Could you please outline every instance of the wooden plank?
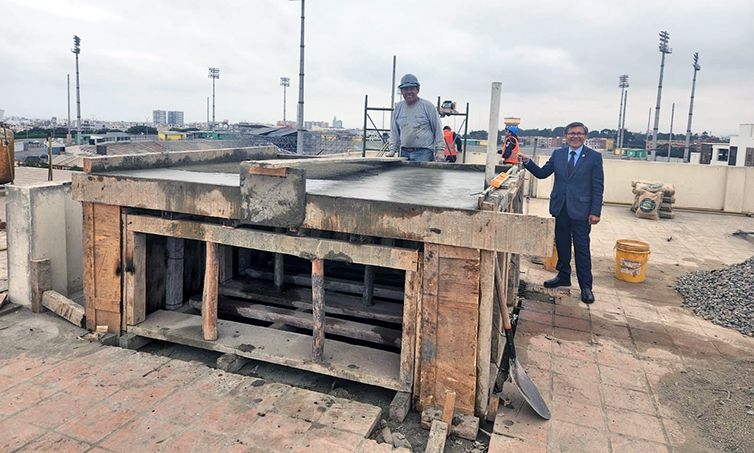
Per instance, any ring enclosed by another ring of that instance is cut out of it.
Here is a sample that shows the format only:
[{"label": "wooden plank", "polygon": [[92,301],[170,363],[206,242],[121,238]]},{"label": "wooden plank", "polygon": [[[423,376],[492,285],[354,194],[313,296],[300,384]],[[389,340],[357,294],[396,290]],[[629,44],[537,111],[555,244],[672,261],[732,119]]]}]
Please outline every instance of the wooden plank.
[{"label": "wooden plank", "polygon": [[443,245],[425,244],[425,266],[422,303],[421,362],[420,409],[437,404],[443,399],[447,389],[457,393],[456,403],[457,411],[472,415],[475,410],[477,372],[476,368],[480,269],[480,250],[455,248]]},{"label": "wooden plank", "polygon": [[428,406],[433,406],[437,403],[435,398],[436,392],[437,360],[438,348],[437,343],[439,294],[439,246],[435,244],[425,244],[422,283],[422,295],[421,306],[419,343],[420,365],[420,382],[419,411]]},{"label": "wooden plank", "polygon": [[[363,294],[365,288],[363,284],[349,280],[337,278],[330,276],[325,282],[325,289],[331,291],[356,294]],[[404,291],[391,286],[374,284],[374,296],[376,297],[398,301],[404,301]],[[291,274],[289,275],[284,275],[281,283],[285,283],[302,286],[311,287],[311,275]],[[277,277],[274,273],[264,272],[254,269],[246,269],[244,273],[250,277],[257,279],[273,280]],[[277,263],[277,256],[280,254],[276,254],[276,265]],[[275,286],[283,286],[276,283]]]},{"label": "wooden plank", "polygon": [[121,278],[122,274],[121,237],[121,226],[120,207],[114,206],[90,203],[83,203],[84,271],[83,277],[87,328],[94,331],[97,325],[107,325],[110,333],[120,334],[121,329]]},{"label": "wooden plank", "polygon": [[311,336],[281,331],[224,320],[218,320],[218,341],[205,341],[202,336],[200,316],[171,311],[158,310],[148,316],[146,320],[138,325],[129,327],[129,332],[146,337],[226,353],[233,353],[243,357],[269,362],[399,391],[410,391],[399,379],[399,354],[367,347],[349,344],[326,338],[324,362],[321,364],[311,361]]},{"label": "wooden plank", "polygon": [[554,239],[554,219],[550,217],[540,217],[527,215],[486,211],[457,210],[444,208],[398,204],[383,201],[348,199],[323,195],[307,194],[306,217],[302,227],[372,236],[400,238],[467,248],[510,252],[543,256],[548,253],[549,245]]},{"label": "wooden plank", "polygon": [[432,423],[425,450],[423,451],[426,453],[443,453],[445,449],[446,440],[449,434],[449,424],[446,422],[438,420],[434,420]]},{"label": "wooden plank", "polygon": [[[124,312],[123,322],[127,325],[137,324],[146,318],[146,255],[147,251],[146,240],[146,235],[129,231],[127,227],[130,216],[123,214],[123,229],[124,243],[122,261],[126,263],[125,267],[123,292]],[[167,268],[170,269],[170,261]]]},{"label": "wooden plank", "polygon": [[59,293],[52,290],[48,290],[43,293],[42,298],[42,305],[73,324],[79,327],[84,327],[85,321],[85,314],[84,307]]},{"label": "wooden plank", "polygon": [[206,242],[206,255],[204,279],[204,283],[202,297],[202,327],[203,339],[211,341],[217,340],[218,336],[217,326],[218,284],[218,244],[210,242]]},{"label": "wooden plank", "polygon": [[490,391],[489,384],[489,373],[491,357],[494,291],[494,265],[496,267],[495,252],[481,251],[479,276],[480,280],[479,303],[479,321],[477,333],[477,360],[476,364],[477,372],[476,393],[475,412],[478,416],[482,415],[487,406]]},{"label": "wooden plank", "polygon": [[40,313],[44,311],[43,302],[43,293],[53,288],[52,287],[51,264],[49,259],[30,259],[30,273],[31,295],[31,311],[34,313]]},{"label": "wooden plank", "polygon": [[396,423],[402,423],[410,410],[411,400],[411,395],[407,392],[397,392],[390,404],[389,409],[389,420]]},{"label": "wooden plank", "polygon": [[175,151],[156,153],[138,153],[121,155],[84,158],[84,169],[85,173],[168,167],[228,162],[238,162],[255,159],[274,159],[277,155],[277,149],[273,146],[253,146],[255,147],[232,148],[226,148],[210,150],[199,150]]},{"label": "wooden plank", "polygon": [[[311,310],[311,291],[307,288],[290,288],[280,292],[273,289],[270,285],[250,284],[237,281],[223,283],[219,290],[221,295],[291,307],[307,310]],[[382,303],[366,308],[361,305],[361,298],[347,295],[330,293],[326,291],[325,296],[327,303],[325,307],[326,313],[346,315],[367,319],[372,319],[396,323],[402,323],[402,306],[394,303]]]},{"label": "wooden plank", "polygon": [[[292,310],[268,305],[264,305],[224,298],[220,297],[218,305],[218,314],[226,316],[235,316],[273,323],[280,325],[286,325],[313,330],[313,325],[312,315],[302,310]],[[395,329],[331,317],[325,317],[325,333],[396,347],[401,347],[401,332]],[[190,299],[190,306],[201,311],[201,300]]]},{"label": "wooden plank", "polygon": [[418,264],[418,251],[372,244],[354,244],[344,241],[296,236],[243,228],[236,228],[193,221],[164,219],[150,216],[134,216],[129,227],[134,231],[158,235],[213,242],[226,245],[286,254],[306,259],[322,259],[367,264],[389,268],[416,271]]},{"label": "wooden plank", "polygon": [[318,363],[323,361],[324,354],[325,332],[325,302],[324,279],[324,261],[320,259],[316,259],[312,261],[312,316],[313,320],[312,331],[312,360]]},{"label": "wooden plank", "polygon": [[403,311],[400,372],[401,378],[406,384],[411,384],[414,379],[414,370],[416,357],[417,329],[417,307],[420,297],[419,291],[421,274],[417,272],[406,271],[405,275]]}]

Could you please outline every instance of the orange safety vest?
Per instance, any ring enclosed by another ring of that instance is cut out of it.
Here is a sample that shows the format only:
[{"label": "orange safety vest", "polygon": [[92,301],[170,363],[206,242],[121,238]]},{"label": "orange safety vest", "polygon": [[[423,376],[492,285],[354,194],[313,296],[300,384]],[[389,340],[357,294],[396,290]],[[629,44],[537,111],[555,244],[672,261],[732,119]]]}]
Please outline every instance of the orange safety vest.
[{"label": "orange safety vest", "polygon": [[458,154],[456,149],[452,131],[448,130],[443,130],[444,139],[445,143],[444,154],[446,156],[454,156]]},{"label": "orange safety vest", "polygon": [[[519,143],[516,137],[511,135],[511,136],[505,139],[506,140],[511,139],[515,141],[515,146],[511,153],[511,155],[503,160],[503,163],[510,163],[515,164],[519,163],[519,156],[520,150]],[[503,148],[503,153],[505,150],[505,145]]]}]

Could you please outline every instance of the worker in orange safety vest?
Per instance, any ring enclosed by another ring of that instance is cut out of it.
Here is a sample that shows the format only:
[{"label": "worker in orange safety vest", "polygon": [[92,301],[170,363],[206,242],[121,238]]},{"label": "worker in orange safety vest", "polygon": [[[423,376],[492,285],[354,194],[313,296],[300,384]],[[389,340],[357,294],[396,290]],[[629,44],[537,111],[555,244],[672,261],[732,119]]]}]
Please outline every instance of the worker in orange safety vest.
[{"label": "worker in orange safety vest", "polygon": [[503,143],[501,152],[502,156],[502,163],[507,164],[518,164],[520,151],[519,143],[517,135],[519,130],[517,126],[508,126],[505,130],[505,137]]},{"label": "worker in orange safety vest", "polygon": [[443,130],[444,142],[445,142],[444,153],[445,161],[452,163],[456,162],[457,158],[456,138],[457,136],[452,130],[450,126],[444,126]]}]

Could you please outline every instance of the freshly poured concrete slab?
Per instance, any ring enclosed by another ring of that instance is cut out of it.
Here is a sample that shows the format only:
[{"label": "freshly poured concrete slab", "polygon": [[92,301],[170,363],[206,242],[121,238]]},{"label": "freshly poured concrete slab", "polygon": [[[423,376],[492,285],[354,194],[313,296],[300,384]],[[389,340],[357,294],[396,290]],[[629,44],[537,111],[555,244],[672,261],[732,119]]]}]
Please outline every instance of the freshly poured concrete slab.
[{"label": "freshly poured concrete slab", "polygon": [[[477,202],[476,196],[470,195],[483,189],[484,171],[476,171],[407,166],[364,167],[361,171],[338,172],[331,170],[329,179],[314,179],[307,175],[306,192],[311,194],[360,199],[449,208],[476,210]],[[238,187],[240,183],[239,173],[223,173],[232,167],[226,165],[221,168],[195,167],[151,169],[108,172],[109,176],[166,181],[187,182],[221,186]]]}]

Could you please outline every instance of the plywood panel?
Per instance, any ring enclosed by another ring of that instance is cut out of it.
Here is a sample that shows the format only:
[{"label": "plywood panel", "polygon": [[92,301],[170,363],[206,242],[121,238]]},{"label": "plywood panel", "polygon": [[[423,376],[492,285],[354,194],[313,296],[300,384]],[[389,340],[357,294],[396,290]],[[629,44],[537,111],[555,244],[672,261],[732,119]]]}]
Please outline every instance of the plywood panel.
[{"label": "plywood panel", "polygon": [[456,392],[456,410],[465,414],[473,414],[475,409],[477,372],[477,335],[479,319],[479,275],[480,257],[479,250],[458,248],[426,243],[421,325],[421,363],[420,406],[438,405],[442,402],[446,391]]},{"label": "plywood panel", "polygon": [[121,295],[121,276],[122,272],[121,245],[120,208],[116,206],[84,203],[84,210],[84,275],[87,318],[87,328],[94,330],[97,325],[108,325],[108,331],[114,333],[120,333]]}]

